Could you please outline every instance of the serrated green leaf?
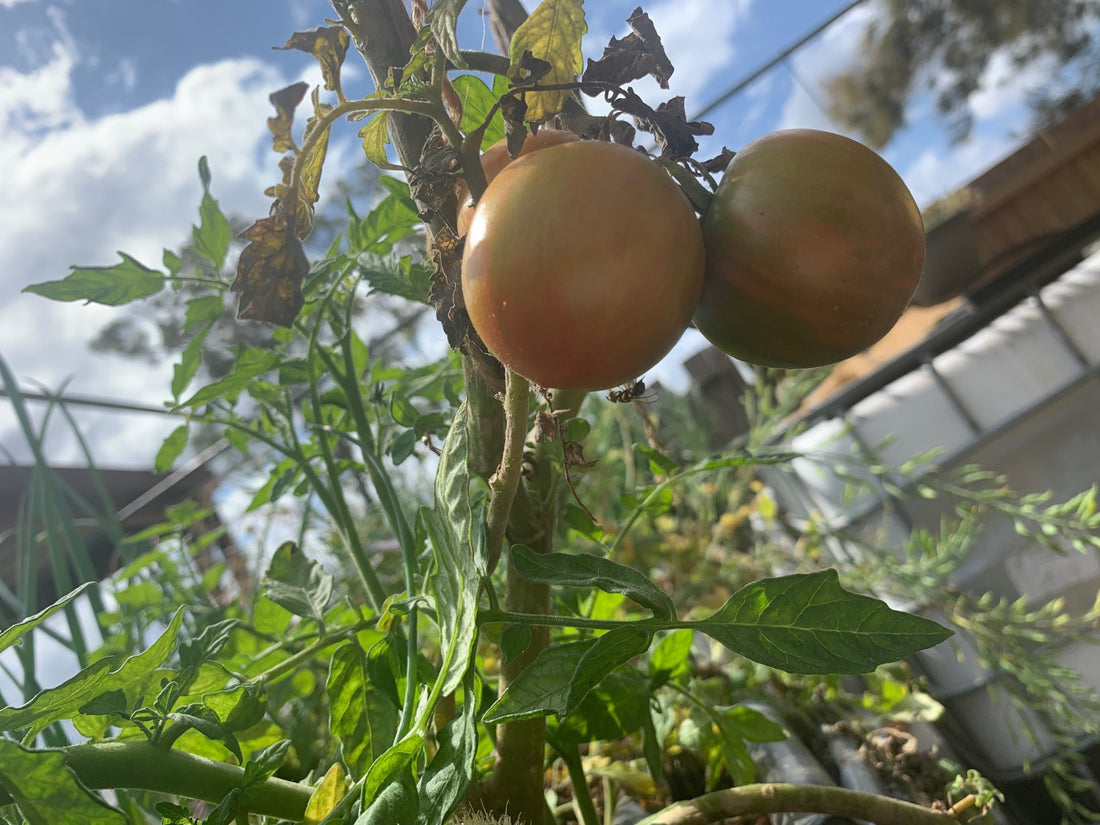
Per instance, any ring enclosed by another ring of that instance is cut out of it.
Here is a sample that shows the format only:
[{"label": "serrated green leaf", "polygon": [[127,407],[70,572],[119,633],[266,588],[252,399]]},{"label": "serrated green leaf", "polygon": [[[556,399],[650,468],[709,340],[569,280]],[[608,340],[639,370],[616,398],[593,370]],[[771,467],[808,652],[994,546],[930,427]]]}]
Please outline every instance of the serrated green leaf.
[{"label": "serrated green leaf", "polygon": [[420,812],[415,825],[443,825],[465,798],[472,782],[479,740],[476,716],[476,677],[471,670],[465,680],[465,690],[461,713],[446,725],[438,736],[439,748],[428,765],[419,785]]},{"label": "serrated green leaf", "polygon": [[388,114],[385,110],[373,113],[360,129],[358,135],[362,141],[362,148],[368,160],[377,167],[383,169],[391,169],[395,166],[389,162],[385,147],[390,143]]},{"label": "serrated green leaf", "polygon": [[281,739],[251,754],[245,766],[245,772],[242,787],[246,789],[253,786],[261,784],[274,775],[284,762],[291,743],[290,739]]},{"label": "serrated green leaf", "polygon": [[213,325],[213,322],[209,322],[206,327],[195,335],[181,353],[180,363],[173,365],[173,377],[171,385],[171,390],[175,399],[179,398],[197,373],[202,361],[203,345],[206,337]]},{"label": "serrated green leaf", "polygon": [[615,669],[648,649],[653,634],[636,627],[628,626],[613,629],[597,639],[595,644],[582,657],[574,674],[563,713],[557,713],[558,716],[567,716],[576,710],[580,703],[596,685]]},{"label": "serrated green leaf", "polygon": [[332,657],[326,686],[330,730],[341,741],[343,758],[354,778],[364,776],[372,763],[386,751],[392,742],[398,726],[398,708],[386,694],[373,685],[369,676],[367,656],[354,638],[338,646]]},{"label": "serrated green leaf", "polygon": [[236,397],[255,379],[276,367],[279,359],[278,353],[269,351],[250,363],[238,364],[231,373],[218,381],[199,390],[178,407],[197,407],[225,397]]},{"label": "serrated green leaf", "polygon": [[0,738],[0,786],[17,805],[20,813],[29,825],[125,825],[128,821],[121,811],[107,804],[103,799],[84,788],[67,766],[64,752],[55,750],[29,750],[10,740]]},{"label": "serrated green leaf", "polygon": [[651,473],[656,476],[670,476],[675,474],[680,468],[678,464],[669,457],[647,445],[635,444],[633,447],[634,451],[645,457],[648,461]]},{"label": "serrated green leaf", "polygon": [[173,251],[165,248],[162,255],[162,263],[170,276],[174,276],[178,275],[182,267],[182,262],[178,255]]},{"label": "serrated green leaf", "polygon": [[201,697],[203,704],[214,712],[228,730],[236,732],[245,730],[260,722],[265,714],[267,702],[267,694],[262,685],[254,683],[247,683],[230,688],[205,694]]},{"label": "serrated green leaf", "polygon": [[86,592],[90,588],[99,586],[95,583],[88,582],[81,585],[59,599],[49,606],[37,613],[3,630],[0,634],[0,653],[19,642],[22,636],[31,631],[52,615],[63,609]]},{"label": "serrated green leaf", "polygon": [[566,707],[570,688],[580,660],[596,644],[594,639],[558,644],[543,650],[529,666],[524,669],[508,687],[503,695],[485,712],[483,720],[486,724],[498,724],[509,721],[550,715]]},{"label": "serrated green leaf", "polygon": [[148,649],[127,659],[115,670],[110,670],[113,660],[107,659],[99,660],[57,687],[43,690],[23,706],[0,708],[0,730],[14,730],[28,728],[36,732],[57,721],[75,716],[81,707],[94,698],[108,691],[121,690],[132,700],[142,695],[154,683],[156,671],[174,651],[183,616],[182,607],[175,614],[168,627]]},{"label": "serrated green leaf", "polygon": [[644,679],[631,669],[621,669],[610,674],[585,696],[573,713],[557,722],[556,728],[551,720],[555,738],[562,741],[579,744],[597,740],[618,740],[642,730],[650,719],[650,693]]},{"label": "serrated green leaf", "polygon": [[167,473],[186,446],[189,434],[189,426],[185,424],[176,428],[163,442],[155,458],[154,469],[156,473]]},{"label": "serrated green leaf", "polygon": [[363,253],[358,258],[363,279],[371,286],[372,291],[393,295],[418,303],[428,303],[428,298],[432,273],[428,268],[422,265],[388,259],[372,253]]},{"label": "serrated green leaf", "polygon": [[167,714],[167,718],[176,723],[188,726],[212,741],[222,743],[237,759],[239,763],[244,761],[242,752],[239,743],[233,733],[224,726],[213,711],[203,705],[189,704]]},{"label": "serrated green leaf", "polygon": [[650,657],[649,667],[651,675],[665,679],[674,679],[689,672],[690,654],[695,632],[684,627],[667,633],[654,647]]},{"label": "serrated green leaf", "polygon": [[[488,85],[475,75],[459,75],[453,79],[453,85],[462,103],[462,119],[460,128],[465,134],[480,128],[495,106],[498,97]],[[481,145],[482,152],[505,137],[503,118],[498,108],[494,113],[492,119],[486,128]]]},{"label": "serrated green leaf", "polygon": [[[587,31],[582,0],[543,0],[514,33],[509,49],[511,64],[509,75],[515,78],[524,53],[530,51],[535,58],[548,62],[551,66],[550,72],[539,79],[543,84],[569,83],[584,69],[580,42]],[[569,91],[553,91],[527,94],[527,121],[540,122],[561,111],[569,95]]]},{"label": "serrated green leaf", "polygon": [[511,548],[511,557],[518,573],[529,582],[562,586],[595,587],[606,592],[623,594],[662,618],[669,618],[675,615],[675,607],[670,597],[653,582],[637,570],[607,559],[585,554],[568,554],[562,553],[536,554],[521,544]]},{"label": "serrated green leaf", "polygon": [[529,647],[533,637],[533,633],[529,624],[518,623],[507,626],[501,634],[500,647],[505,662],[510,661],[522,653]]},{"label": "serrated green leaf", "polygon": [[220,272],[224,265],[229,246],[232,239],[232,233],[229,222],[220,209],[217,201],[210,193],[211,176],[206,157],[204,155],[199,162],[199,171],[204,193],[200,209],[200,225],[192,230],[193,248],[196,253],[212,263],[216,271]]},{"label": "serrated green leaf", "polygon": [[62,280],[45,282],[25,287],[21,292],[36,294],[57,301],[82,301],[110,306],[118,306],[149,297],[161,291],[166,281],[165,275],[161,272],[147,267],[125,253],[119,252],[122,262],[109,267],[73,267],[72,273]]},{"label": "serrated green leaf", "polygon": [[269,599],[297,615],[323,623],[324,613],[331,599],[334,582],[333,576],[317,563],[307,558],[292,541],[283,543],[274,553],[263,582],[263,593]]},{"label": "serrated green leaf", "polygon": [[437,612],[441,638],[440,695],[447,695],[458,687],[467,671],[477,640],[477,603],[481,577],[486,570],[482,523],[474,514],[470,499],[470,478],[468,468],[468,409],[464,403],[458,408],[442,450],[436,474],[434,507],[421,509],[422,520],[432,548],[434,563],[429,581],[437,605],[447,606]]},{"label": "serrated green leaf", "polygon": [[412,771],[413,766],[423,750],[425,742],[420,734],[411,734],[394,745],[375,761],[365,779],[363,789],[364,811],[356,821],[356,825],[391,825],[395,823],[412,823],[419,814],[419,801]]},{"label": "serrated green leaf", "polygon": [[443,53],[454,66],[460,69],[468,68],[466,62],[460,53],[456,30],[459,15],[467,0],[435,0],[425,20]]},{"label": "serrated green leaf", "polygon": [[184,329],[189,330],[216,320],[222,316],[225,307],[223,296],[219,293],[188,300],[186,304]]},{"label": "serrated green leaf", "polygon": [[707,619],[690,624],[732,650],[762,664],[795,673],[818,674],[824,673],[855,674],[872,671],[878,665],[896,660],[946,640],[952,632],[927,619],[892,610],[880,600],[846,591],[840,586],[837,571],[832,569],[809,574],[799,574],[757,581],[734,593],[722,608]]}]

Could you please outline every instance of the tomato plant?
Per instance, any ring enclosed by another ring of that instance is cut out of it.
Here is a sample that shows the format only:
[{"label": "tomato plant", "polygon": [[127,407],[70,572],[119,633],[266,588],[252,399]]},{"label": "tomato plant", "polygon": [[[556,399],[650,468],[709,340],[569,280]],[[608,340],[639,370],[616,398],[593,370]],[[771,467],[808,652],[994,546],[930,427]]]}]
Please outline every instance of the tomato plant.
[{"label": "tomato plant", "polygon": [[790,130],[769,134],[751,143],[733,156],[703,222],[707,267],[702,296],[694,321],[699,330],[720,349],[744,361],[771,367],[804,368],[834,363],[864,350],[888,332],[907,305],[919,280],[924,257],[924,230],[919,210],[903,181],[883,159],[860,143],[839,135],[813,130]]},{"label": "tomato plant", "polygon": [[554,146],[517,159],[497,175],[478,204],[466,238],[462,280],[464,300],[473,325],[492,353],[506,366],[541,386],[579,390],[602,389],[625,383],[645,372],[669,351],[686,328],[699,295],[703,271],[703,240],[693,208],[672,179],[657,165],[631,148],[599,141],[584,141]]},{"label": "tomato plant", "polygon": [[[562,129],[541,128],[536,134],[528,134],[523,143],[517,157],[521,157],[536,151],[565,143],[578,141],[579,137],[575,133]],[[481,161],[487,182],[491,182],[513,159],[509,152],[506,138],[494,144],[482,154]],[[460,180],[458,188],[458,199],[459,209],[457,223],[458,236],[466,236],[475,211],[476,205],[471,197],[469,189],[464,180]]]}]

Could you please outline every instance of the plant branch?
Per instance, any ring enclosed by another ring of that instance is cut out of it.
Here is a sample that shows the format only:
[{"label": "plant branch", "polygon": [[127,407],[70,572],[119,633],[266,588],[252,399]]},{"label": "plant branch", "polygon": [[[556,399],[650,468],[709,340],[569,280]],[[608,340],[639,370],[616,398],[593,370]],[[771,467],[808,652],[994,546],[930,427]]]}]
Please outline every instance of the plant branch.
[{"label": "plant branch", "polygon": [[505,382],[506,387],[504,400],[505,420],[504,445],[499,467],[489,481],[492,492],[487,514],[489,549],[488,574],[492,573],[499,560],[515,496],[520,482],[526,436],[529,401],[529,382],[511,370],[506,370]]},{"label": "plant branch", "polygon": [[[244,772],[242,768],[175,750],[165,749],[147,742],[108,742],[76,745],[63,749],[68,765],[84,785],[91,789],[137,789],[193,798],[215,803],[220,802],[231,790],[244,788]],[[312,788],[272,777],[264,782],[248,788],[249,810],[254,813],[295,821],[303,819]]]},{"label": "plant branch", "polygon": [[638,825],[708,825],[722,820],[784,812],[811,812],[869,821],[878,825],[956,825],[965,821],[951,811],[938,811],[887,797],[831,786],[816,786],[781,783],[761,783],[718,791],[672,805],[642,820]]}]

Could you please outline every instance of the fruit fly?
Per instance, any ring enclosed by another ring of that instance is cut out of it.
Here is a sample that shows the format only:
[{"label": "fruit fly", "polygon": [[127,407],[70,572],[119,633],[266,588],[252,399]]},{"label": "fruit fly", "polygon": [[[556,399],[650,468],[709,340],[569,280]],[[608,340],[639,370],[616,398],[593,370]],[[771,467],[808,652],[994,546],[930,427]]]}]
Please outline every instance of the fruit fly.
[{"label": "fruit fly", "polygon": [[614,403],[629,403],[636,400],[647,400],[643,397],[646,392],[646,385],[643,379],[639,379],[631,385],[625,385],[618,389],[610,391],[607,396],[608,400]]}]

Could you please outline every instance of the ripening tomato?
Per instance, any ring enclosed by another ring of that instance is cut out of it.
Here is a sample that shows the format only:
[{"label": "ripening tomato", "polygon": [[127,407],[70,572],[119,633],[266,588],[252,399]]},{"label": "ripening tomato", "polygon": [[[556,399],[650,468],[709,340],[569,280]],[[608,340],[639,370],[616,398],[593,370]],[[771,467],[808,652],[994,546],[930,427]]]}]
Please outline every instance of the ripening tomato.
[{"label": "ripening tomato", "polygon": [[[536,151],[563,143],[579,141],[579,137],[571,131],[542,128],[534,135],[528,134],[517,157],[521,157]],[[512,162],[513,158],[509,155],[506,138],[494,144],[482,154],[481,161],[487,182],[491,182],[505,166]],[[469,190],[464,181],[460,179],[458,194],[458,203],[457,234],[461,236],[467,234],[476,206],[470,199]]]},{"label": "ripening tomato", "polygon": [[702,235],[694,210],[675,182],[649,158],[627,147],[599,141],[582,141],[553,146],[516,159],[497,175],[478,204],[466,237],[462,276],[463,298],[473,325],[492,353],[506,366],[543,387],[576,390],[599,390],[626,383],[648,370],[670,350],[686,328],[699,297],[704,267]]},{"label": "ripening tomato", "polygon": [[772,133],[756,140],[736,154],[726,170],[702,224],[706,248],[706,278],[694,321],[698,329],[717,347],[739,359],[768,367],[803,368],[834,363],[866,349],[889,331],[907,305],[921,275],[925,246],[923,223],[915,201],[899,175],[874,151],[844,136],[813,130],[791,130]]}]

